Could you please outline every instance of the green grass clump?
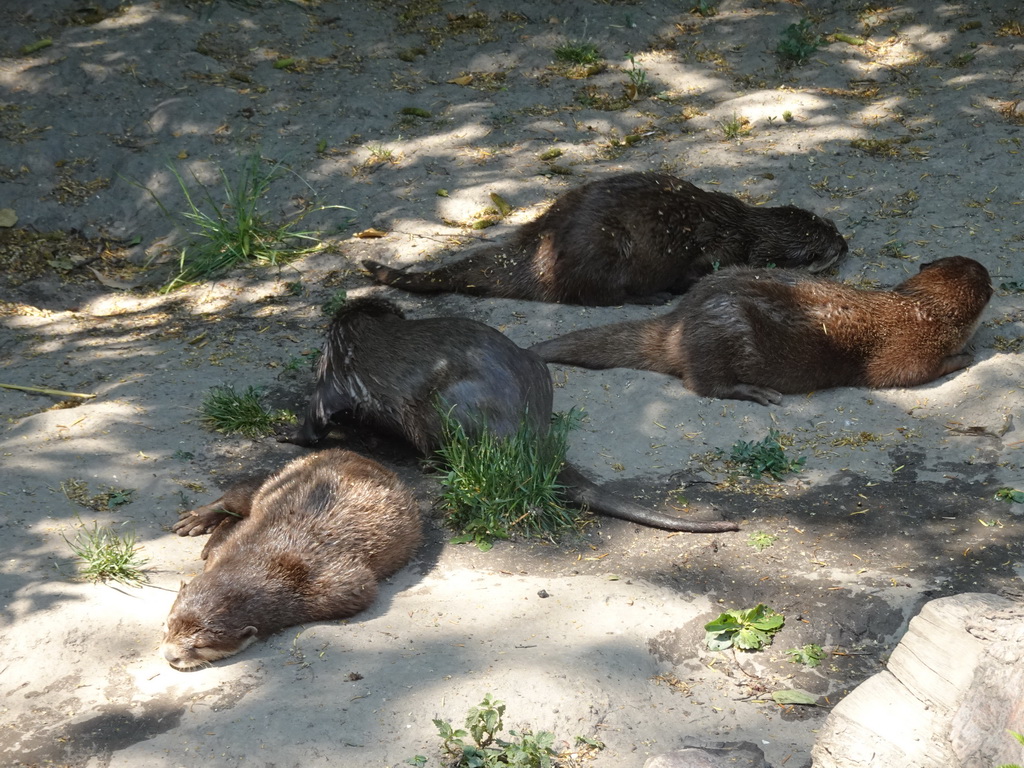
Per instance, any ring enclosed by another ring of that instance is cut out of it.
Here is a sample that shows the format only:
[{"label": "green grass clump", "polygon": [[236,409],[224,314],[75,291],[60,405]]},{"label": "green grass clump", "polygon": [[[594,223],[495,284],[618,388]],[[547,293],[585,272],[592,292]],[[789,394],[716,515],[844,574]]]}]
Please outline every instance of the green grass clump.
[{"label": "green grass clump", "polygon": [[557,60],[570,64],[577,65],[588,65],[598,63],[602,59],[599,49],[593,43],[572,41],[574,42],[568,42],[554,49],[554,54]]},{"label": "green grass clump", "polygon": [[244,392],[239,393],[229,386],[219,386],[211,389],[201,405],[202,420],[217,431],[227,433],[237,433],[253,439],[263,436],[272,432],[277,424],[293,420],[293,415],[287,411],[271,411],[260,403],[259,391],[251,385]]},{"label": "green grass clump", "polygon": [[768,473],[774,480],[779,480],[789,473],[801,471],[806,461],[806,457],[800,457],[792,460],[786,457],[782,443],[783,439],[778,430],[770,429],[767,437],[757,442],[740,441],[733,445],[730,460],[739,466],[753,478]]},{"label": "green grass clump", "polygon": [[488,551],[496,539],[506,539],[513,535],[549,537],[579,525],[580,513],[565,506],[563,493],[557,479],[564,462],[568,434],[578,421],[577,413],[556,414],[548,433],[540,435],[524,420],[515,434],[501,438],[485,428],[478,436],[470,437],[449,410],[439,407],[443,430],[442,445],[438,452],[444,475],[442,500],[448,511],[445,523],[460,534],[453,539],[453,543],[473,542],[483,551]]},{"label": "green grass clump", "polygon": [[806,18],[798,22],[790,25],[783,30],[776,52],[784,61],[799,65],[805,63],[815,51],[819,49],[824,42],[823,38],[811,29],[811,22]]},{"label": "green grass clump", "polygon": [[140,556],[134,532],[128,531],[120,535],[110,527],[100,527],[94,522],[92,528],[82,527],[73,540],[63,537],[79,561],[79,570],[82,576],[90,580],[101,581],[111,580],[130,585],[138,585],[148,580],[141,569],[148,560]]},{"label": "green grass clump", "polygon": [[321,249],[323,244],[313,231],[297,231],[297,224],[311,213],[341,206],[318,206],[303,211],[284,223],[270,223],[261,211],[261,202],[274,182],[287,171],[279,162],[266,166],[258,153],[253,153],[244,160],[236,178],[232,178],[221,168],[222,200],[217,197],[193,175],[193,179],[201,188],[201,193],[193,193],[176,167],[170,166],[184,197],[185,210],[178,214],[171,212],[155,194],[149,191],[159,207],[169,218],[181,221],[189,231],[190,241],[180,252],[177,275],[161,289],[166,293],[208,277],[217,275],[241,263],[251,262],[263,265],[275,266],[302,255]]}]

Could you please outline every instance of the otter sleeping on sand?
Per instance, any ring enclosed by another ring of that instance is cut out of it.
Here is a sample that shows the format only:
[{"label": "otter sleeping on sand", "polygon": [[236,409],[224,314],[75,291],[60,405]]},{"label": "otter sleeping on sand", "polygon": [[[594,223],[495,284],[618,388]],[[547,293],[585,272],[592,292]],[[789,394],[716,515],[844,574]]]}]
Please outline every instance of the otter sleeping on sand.
[{"label": "otter sleeping on sand", "polygon": [[311,454],[291,462],[275,474],[236,485],[217,501],[184,513],[172,529],[182,536],[214,532],[201,555],[206,561],[204,572],[180,589],[169,615],[160,654],[175,668],[188,670],[237,653],[257,639],[296,624],[349,617],[367,608],[376,599],[378,582],[402,568],[414,554],[421,538],[420,510],[416,499],[394,473],[375,462],[351,452],[335,449]]},{"label": "otter sleeping on sand", "polygon": [[505,242],[474,247],[463,258],[433,270],[418,272],[392,268],[368,259],[362,263],[376,282],[413,292],[458,292],[476,295],[589,305],[665,302],[671,294],[683,294],[702,276],[727,265],[772,266],[821,272],[847,254],[847,243],[831,221],[794,206],[754,207],[724,193],[707,191],[667,174],[648,172],[622,174],[588,183],[561,195],[541,217],[518,228]]},{"label": "otter sleeping on sand", "polygon": [[618,323],[573,332],[530,347],[542,360],[598,369],[619,367],[651,370],[679,377],[687,387],[699,395],[780,404],[783,393],[803,393],[839,386],[882,388],[917,386],[968,366],[973,356],[963,351],[993,293],[988,272],[979,262],[959,255],[924,264],[918,273],[890,290],[864,290],[794,271],[731,268],[703,279],[671,312],[653,319]]},{"label": "otter sleeping on sand", "polygon": [[[521,348],[497,330],[476,321],[451,316],[408,321],[395,306],[377,299],[361,299],[345,305],[333,318],[318,366],[315,387],[302,426],[279,439],[305,446],[317,445],[330,432],[333,417],[346,414],[360,422],[401,435],[424,455],[432,455],[439,446],[444,432],[437,404],[442,402],[470,437],[485,428],[502,437],[514,434],[525,420],[537,435],[549,430],[554,387],[547,366],[533,354]],[[626,499],[603,491],[567,462],[557,477],[569,501],[598,513],[654,527],[691,532],[713,532],[739,529],[735,523],[723,521],[689,521],[648,509]]]}]

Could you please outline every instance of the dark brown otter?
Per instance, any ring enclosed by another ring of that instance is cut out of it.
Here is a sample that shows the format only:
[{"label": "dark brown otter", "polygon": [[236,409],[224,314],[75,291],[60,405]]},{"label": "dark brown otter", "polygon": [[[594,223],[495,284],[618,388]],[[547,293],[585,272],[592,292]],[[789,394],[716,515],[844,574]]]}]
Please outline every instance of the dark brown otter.
[{"label": "dark brown otter", "polygon": [[705,278],[668,314],[649,320],[618,323],[570,333],[530,348],[543,360],[597,369],[620,367],[645,369],[678,376],[689,389],[703,396],[757,401],[764,405],[781,403],[781,393],[804,393],[837,386],[906,387],[925,383],[970,365],[973,357],[963,350],[992,294],[989,273],[982,264],[965,257],[949,257],[923,265],[918,273],[890,290],[866,290],[792,271],[731,268]]},{"label": "dark brown otter", "polygon": [[374,461],[348,451],[333,449],[306,455],[264,479],[253,479],[234,486],[218,501],[184,513],[173,529],[181,536],[213,532],[201,556],[206,560],[205,571],[180,589],[169,615],[160,654],[174,667],[187,670],[238,653],[256,639],[296,624],[349,617],[367,608],[376,599],[378,582],[402,568],[413,555],[421,539],[420,509],[416,500],[395,474]]},{"label": "dark brown otter", "polygon": [[[545,363],[495,329],[473,320],[453,317],[407,320],[395,306],[372,298],[350,302],[336,314],[330,326],[316,374],[316,384],[302,426],[279,439],[305,446],[317,445],[328,433],[336,415],[351,415],[359,421],[400,434],[425,455],[431,455],[439,447],[443,432],[437,404],[445,406],[471,437],[485,428],[501,436],[513,435],[525,420],[540,435],[550,427],[553,395],[552,379]],[[651,510],[601,490],[568,463],[558,477],[570,501],[602,514],[660,528],[694,532],[713,532],[738,529],[735,523],[722,521],[702,522],[685,520]]]},{"label": "dark brown otter", "polygon": [[670,175],[646,172],[619,175],[589,183],[561,195],[541,217],[522,226],[505,242],[475,247],[464,258],[429,272],[408,272],[367,260],[362,263],[377,282],[414,292],[458,292],[479,295],[589,305],[648,303],[686,292],[699,278],[717,268],[739,265],[804,268],[817,273],[846,255],[847,244],[832,222],[795,206],[755,207],[723,193],[706,191]]}]

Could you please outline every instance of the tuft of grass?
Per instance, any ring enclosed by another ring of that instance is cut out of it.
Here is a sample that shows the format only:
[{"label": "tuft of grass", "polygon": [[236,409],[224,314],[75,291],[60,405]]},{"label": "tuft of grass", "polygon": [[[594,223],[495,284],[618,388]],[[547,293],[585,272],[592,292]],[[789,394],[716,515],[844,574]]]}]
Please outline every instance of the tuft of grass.
[{"label": "tuft of grass", "polygon": [[339,289],[321,305],[321,310],[324,315],[331,318],[347,301],[347,293],[345,289]]},{"label": "tuft of grass", "polygon": [[599,63],[603,57],[595,44],[588,42],[571,41],[555,48],[554,53],[556,60],[574,65],[589,65]]},{"label": "tuft of grass", "polygon": [[317,206],[306,209],[283,223],[271,224],[260,210],[261,202],[273,183],[288,171],[278,162],[265,167],[259,153],[252,153],[244,160],[236,178],[231,179],[223,169],[219,170],[222,187],[222,199],[217,199],[211,190],[192,175],[202,192],[193,193],[176,166],[169,166],[184,197],[185,211],[175,214],[152,191],[147,189],[163,213],[173,220],[180,220],[189,232],[190,241],[180,251],[177,275],[161,289],[166,293],[211,276],[216,276],[241,263],[253,262],[261,265],[276,266],[289,260],[322,249],[324,245],[314,232],[296,230],[298,223],[311,213],[329,209],[348,209],[344,206]]},{"label": "tuft of grass", "polygon": [[791,460],[786,457],[783,445],[783,439],[778,430],[770,429],[768,435],[760,441],[739,441],[732,447],[730,460],[742,468],[753,478],[768,473],[774,480],[780,480],[787,474],[800,471],[806,462],[806,456]]},{"label": "tuft of grass", "polygon": [[751,131],[750,122],[748,118],[744,117],[738,117],[734,115],[731,120],[720,123],[725,138],[730,140],[742,137],[748,135]]},{"label": "tuft of grass", "polygon": [[237,393],[232,386],[212,387],[200,407],[203,421],[217,431],[231,434],[236,433],[254,439],[271,433],[277,424],[293,420],[294,416],[289,411],[271,411],[260,403],[259,391],[251,385],[243,393]]},{"label": "tuft of grass", "polygon": [[810,20],[804,18],[798,22],[790,25],[783,30],[775,52],[786,62],[799,65],[806,62],[814,52],[820,48],[824,42],[824,38],[812,30]]},{"label": "tuft of grass", "polygon": [[120,534],[109,527],[100,527],[94,522],[91,529],[83,526],[77,533],[74,539],[69,539],[61,534],[79,561],[79,572],[85,578],[96,581],[112,580],[129,585],[140,585],[148,580],[141,569],[149,560],[140,556],[135,534],[132,530]]},{"label": "tuft of grass", "polygon": [[627,73],[630,81],[630,87],[637,96],[645,96],[653,93],[653,88],[647,79],[647,71],[641,67],[637,67],[635,59],[633,55],[629,55],[628,58],[630,62],[631,68]]},{"label": "tuft of grass", "polygon": [[471,438],[449,409],[439,406],[438,410],[442,420],[442,444],[438,452],[440,465],[444,473],[442,500],[447,509],[446,524],[459,533],[452,543],[472,542],[483,551],[489,550],[496,539],[506,539],[513,535],[551,537],[580,524],[580,512],[565,506],[563,492],[557,478],[564,462],[568,434],[580,419],[575,411],[554,416],[550,430],[540,436],[524,419],[515,434],[502,438],[486,428]]}]

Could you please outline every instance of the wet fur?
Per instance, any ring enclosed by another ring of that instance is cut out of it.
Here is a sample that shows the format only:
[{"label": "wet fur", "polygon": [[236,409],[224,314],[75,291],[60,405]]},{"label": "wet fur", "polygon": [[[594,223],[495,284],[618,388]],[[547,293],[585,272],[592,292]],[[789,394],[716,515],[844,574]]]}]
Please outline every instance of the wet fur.
[{"label": "wet fur", "polygon": [[251,479],[235,486],[214,503],[184,513],[173,529],[181,536],[214,532],[203,552],[205,571],[181,588],[169,615],[161,655],[173,666],[186,670],[239,652],[255,640],[296,624],[349,617],[367,608],[376,599],[378,582],[405,566],[416,550],[422,537],[419,504],[395,474],[375,462],[351,452],[333,448],[297,459],[266,479]]},{"label": "wet fur", "polygon": [[[349,303],[332,321],[317,369],[315,388],[302,425],[282,440],[305,446],[317,445],[331,430],[333,421],[339,414],[401,435],[425,455],[432,455],[441,443],[442,427],[435,403],[442,401],[470,436],[477,434],[485,427],[499,436],[513,436],[525,416],[532,428],[541,434],[550,427],[554,389],[547,366],[533,354],[521,348],[498,331],[474,320],[452,317],[406,320],[394,306],[372,298]],[[648,509],[603,491],[567,463],[559,477],[571,501],[606,515],[672,530],[707,532],[737,529],[734,523],[688,521]]]},{"label": "wet fur", "polygon": [[920,272],[890,290],[864,290],[794,271],[733,268],[705,278],[668,314],[649,320],[620,323],[570,333],[530,348],[543,360],[594,368],[624,367],[651,370],[680,377],[688,388],[700,395],[778,404],[783,393],[803,393],[839,386],[882,388],[918,386],[968,366],[973,357],[963,350],[992,294],[989,274],[983,265],[966,257],[948,257],[922,266]]},{"label": "wet fur", "polygon": [[845,256],[848,246],[832,222],[797,207],[754,207],[723,193],[706,191],[680,179],[660,173],[628,173],[585,184],[560,196],[537,220],[523,225],[504,242],[476,247],[463,258],[433,271],[409,272],[369,260],[362,262],[376,282],[415,292],[459,292],[477,295],[590,305],[646,303],[686,292],[699,278],[717,268],[733,265],[792,267],[821,271]]}]

